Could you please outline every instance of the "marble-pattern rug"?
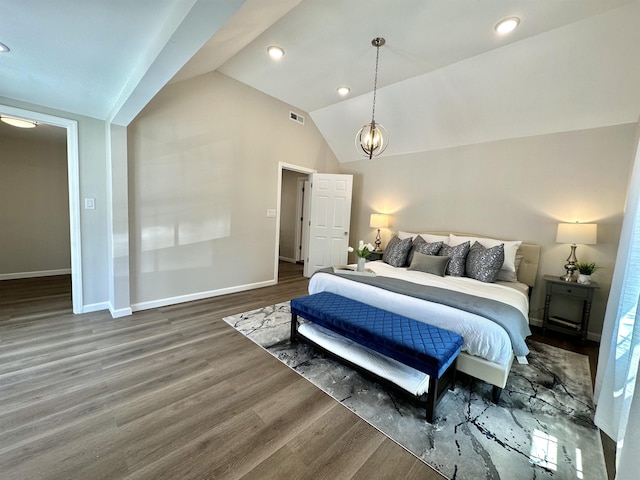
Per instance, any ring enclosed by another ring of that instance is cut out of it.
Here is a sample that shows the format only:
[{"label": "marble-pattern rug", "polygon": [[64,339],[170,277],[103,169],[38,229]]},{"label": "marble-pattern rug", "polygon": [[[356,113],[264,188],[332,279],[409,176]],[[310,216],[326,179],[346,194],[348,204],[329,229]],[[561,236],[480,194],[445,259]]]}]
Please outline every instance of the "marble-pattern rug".
[{"label": "marble-pattern rug", "polygon": [[303,344],[289,342],[290,322],[289,303],[280,304],[225,318],[226,322],[372,425],[449,479],[572,479],[599,480],[607,478],[599,433],[593,422],[594,411],[589,363],[585,356],[536,342],[530,341],[529,365],[514,364],[498,406],[490,402],[491,386],[460,373],[454,392],[447,392],[438,407],[433,425],[424,420],[424,409]]}]

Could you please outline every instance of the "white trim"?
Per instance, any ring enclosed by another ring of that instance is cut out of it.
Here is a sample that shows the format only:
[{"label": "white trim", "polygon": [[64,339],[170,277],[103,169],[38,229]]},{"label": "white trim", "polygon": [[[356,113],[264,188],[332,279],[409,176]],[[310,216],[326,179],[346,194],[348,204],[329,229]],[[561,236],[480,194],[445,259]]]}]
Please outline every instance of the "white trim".
[{"label": "white trim", "polygon": [[276,218],[275,241],[274,264],[274,284],[277,284],[278,273],[279,255],[280,231],[281,196],[282,194],[282,182],[283,170],[288,170],[310,175],[318,172],[316,170],[283,162],[279,162],[278,167],[277,189],[276,208],[277,213]]},{"label": "white trim", "polygon": [[108,302],[101,302],[99,303],[91,304],[83,306],[82,312],[77,312],[80,313],[90,313],[98,311],[109,310],[109,306]]},{"label": "white trim", "polygon": [[131,306],[133,312],[161,307],[171,305],[214,297],[234,293],[270,286],[277,284],[276,279],[266,281],[253,283],[253,284],[242,285],[220,289],[179,296],[166,298],[147,302],[136,303]]},{"label": "white trim", "polygon": [[543,325],[543,320],[541,319],[535,318],[531,318],[530,316],[529,320],[529,324],[533,326],[540,327],[544,326]]},{"label": "white trim", "polygon": [[71,273],[71,269],[55,269],[53,270],[37,271],[25,272],[21,272],[5,274],[0,274],[0,281],[3,280],[21,279],[28,278],[44,277],[49,276],[67,275]]},{"label": "white trim", "polygon": [[114,319],[132,315],[133,311],[130,307],[114,310],[113,305],[109,302],[108,307],[109,311]]},{"label": "white trim", "polygon": [[296,261],[303,261],[302,253],[303,253],[302,245],[303,241],[303,234],[302,234],[305,210],[303,205],[304,201],[304,186],[309,177],[307,174],[307,178],[301,177],[297,178],[296,196],[295,239],[294,243],[295,247],[294,256]]},{"label": "white trim", "polygon": [[84,312],[83,301],[83,287],[81,241],[81,224],[79,165],[78,126],[77,121],[41,113],[8,106],[0,104],[0,113],[17,116],[25,119],[60,127],[65,128],[67,132],[67,146],[68,178],[70,222],[71,275],[72,279],[72,300],[74,313],[80,313]]}]

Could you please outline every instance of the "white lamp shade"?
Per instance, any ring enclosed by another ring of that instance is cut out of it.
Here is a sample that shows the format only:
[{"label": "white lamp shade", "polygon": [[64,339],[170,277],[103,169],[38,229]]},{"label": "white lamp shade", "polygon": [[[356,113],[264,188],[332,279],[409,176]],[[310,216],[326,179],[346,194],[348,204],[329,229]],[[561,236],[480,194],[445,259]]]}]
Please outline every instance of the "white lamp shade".
[{"label": "white lamp shade", "polygon": [[559,223],[558,226],[556,242],[558,243],[573,244],[581,244],[585,245],[590,244],[597,244],[597,224],[567,223]]},{"label": "white lamp shade", "polygon": [[370,227],[373,228],[387,228],[388,226],[388,215],[384,214],[371,214],[370,217]]}]

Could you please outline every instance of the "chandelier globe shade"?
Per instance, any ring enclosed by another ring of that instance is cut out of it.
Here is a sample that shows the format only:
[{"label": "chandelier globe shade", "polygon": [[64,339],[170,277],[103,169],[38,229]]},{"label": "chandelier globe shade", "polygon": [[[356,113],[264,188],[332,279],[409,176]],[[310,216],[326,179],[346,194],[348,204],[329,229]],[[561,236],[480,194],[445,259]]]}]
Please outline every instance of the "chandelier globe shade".
[{"label": "chandelier globe shade", "polygon": [[356,136],[356,146],[362,155],[369,157],[370,159],[378,156],[384,152],[388,145],[389,134],[384,126],[373,121],[364,125],[358,132]]}]

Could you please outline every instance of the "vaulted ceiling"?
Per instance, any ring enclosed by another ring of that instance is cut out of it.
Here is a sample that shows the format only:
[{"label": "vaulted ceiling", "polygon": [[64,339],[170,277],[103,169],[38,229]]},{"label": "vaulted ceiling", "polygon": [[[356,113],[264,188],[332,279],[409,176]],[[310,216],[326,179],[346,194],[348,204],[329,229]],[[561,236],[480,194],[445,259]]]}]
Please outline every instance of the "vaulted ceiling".
[{"label": "vaulted ceiling", "polygon": [[[0,3],[0,41],[12,50],[0,55],[0,96],[127,125],[164,85],[216,70],[291,105],[294,110],[309,114],[341,162],[360,160],[354,147],[355,133],[371,116],[375,48],[370,45],[373,37],[384,36],[387,43],[381,50],[375,119],[387,127],[391,138],[387,156],[504,139],[636,122],[640,114],[640,28],[640,2],[636,0],[540,0],[531,2],[460,0],[347,1],[339,0],[135,0],[32,0]],[[521,25],[509,35],[498,36],[493,28],[501,18],[519,16]],[[276,63],[265,54],[268,45],[279,45],[287,53]],[[340,98],[335,89],[343,84],[351,87],[350,95]]]}]

